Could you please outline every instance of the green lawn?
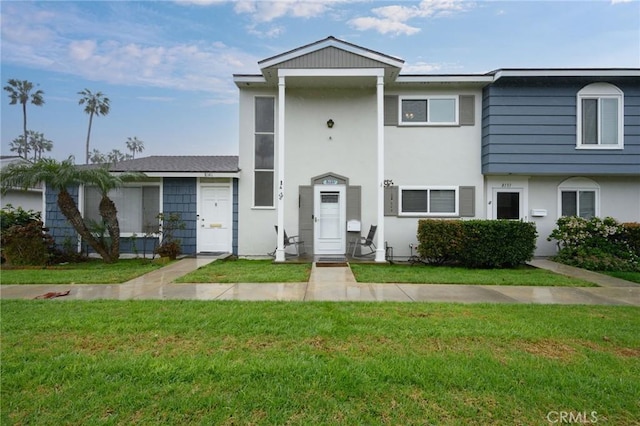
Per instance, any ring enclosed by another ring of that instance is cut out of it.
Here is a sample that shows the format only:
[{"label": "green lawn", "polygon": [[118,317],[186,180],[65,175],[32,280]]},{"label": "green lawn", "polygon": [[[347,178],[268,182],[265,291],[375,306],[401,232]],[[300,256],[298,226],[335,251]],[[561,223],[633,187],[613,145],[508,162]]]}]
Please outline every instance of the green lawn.
[{"label": "green lawn", "polygon": [[518,305],[475,305],[404,303],[303,303],[167,301],[35,301],[1,300],[1,424],[350,424],[547,425],[549,412],[595,413],[599,424],[631,425],[640,419],[640,309],[631,307]]},{"label": "green lawn", "polygon": [[311,270],[311,263],[291,264],[276,264],[269,260],[255,260],[239,259],[235,260],[219,260],[204,266],[193,272],[180,278],[175,282],[184,283],[188,283],[192,282],[201,283],[245,283],[262,282],[266,283],[283,282],[307,282],[309,278]]},{"label": "green lawn", "polygon": [[595,287],[596,285],[583,280],[568,277],[544,270],[526,266],[513,269],[470,269],[458,267],[419,265],[388,265],[352,264],[351,268],[358,282],[397,283],[453,284],[507,285],[530,286],[561,286],[584,287]]},{"label": "green lawn", "polygon": [[121,283],[164,266],[148,260],[142,259],[122,259],[112,264],[107,264],[97,258],[85,262],[63,265],[51,266],[44,268],[9,269],[3,268],[0,272],[0,284],[72,284],[76,283],[87,284],[106,284]]},{"label": "green lawn", "polygon": [[640,272],[601,272],[601,273],[618,278],[637,283],[640,283]]}]

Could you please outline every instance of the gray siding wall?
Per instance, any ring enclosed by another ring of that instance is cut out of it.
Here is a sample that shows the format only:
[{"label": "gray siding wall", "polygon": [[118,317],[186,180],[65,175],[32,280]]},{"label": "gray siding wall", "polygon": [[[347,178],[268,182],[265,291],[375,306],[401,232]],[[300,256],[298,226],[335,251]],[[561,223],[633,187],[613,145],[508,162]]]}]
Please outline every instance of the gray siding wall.
[{"label": "gray siding wall", "polygon": [[[632,78],[605,79],[601,78],[549,78],[523,79],[505,78],[485,88],[483,93],[482,170],[483,174],[501,174],[505,173],[528,174],[588,174],[619,175],[640,173],[640,82]],[[585,86],[597,82],[612,83],[624,92],[624,150],[576,150],[576,119],[577,92]]]},{"label": "gray siding wall", "polygon": [[174,236],[181,241],[182,250],[183,254],[195,254],[197,249],[196,244],[197,206],[196,178],[163,178],[163,212],[166,216],[175,212],[180,214],[182,220],[185,224],[185,229],[176,231]]},{"label": "gray siding wall", "polygon": [[278,64],[272,68],[374,68],[389,67],[386,64],[340,49],[333,47],[329,47],[304,55],[295,58]]}]

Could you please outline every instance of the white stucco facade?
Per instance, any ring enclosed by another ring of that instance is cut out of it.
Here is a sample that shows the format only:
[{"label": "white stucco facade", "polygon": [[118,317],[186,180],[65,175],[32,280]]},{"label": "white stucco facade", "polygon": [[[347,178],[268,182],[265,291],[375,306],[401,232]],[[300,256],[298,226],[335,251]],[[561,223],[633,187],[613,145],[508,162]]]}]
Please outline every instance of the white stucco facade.
[{"label": "white stucco facade", "polygon": [[[535,222],[539,234],[536,255],[554,255],[556,244],[546,240],[561,215],[560,188],[585,185],[596,195],[595,210],[598,216],[612,216],[621,221],[640,221],[640,174],[603,176],[557,175],[546,173],[483,173],[483,130],[485,89],[500,77],[500,73],[476,75],[399,75],[403,61],[329,37],[324,40],[260,61],[262,75],[235,75],[235,82],[239,89],[240,138],[239,153],[238,254],[242,256],[262,256],[273,252],[277,261],[284,260],[283,228],[289,236],[300,235],[309,254],[319,253],[318,222],[325,220],[318,206],[319,200],[339,199],[340,209],[326,208],[342,221],[354,219],[360,224],[359,231],[338,231],[348,248],[349,239],[366,235],[370,225],[378,226],[376,260],[384,261],[384,245],[392,246],[394,256],[408,257],[416,243],[418,221],[423,218],[450,219],[512,219]],[[273,171],[273,203],[255,206],[257,188],[265,189],[255,181],[262,168],[257,167],[256,98],[273,98]],[[425,109],[447,104],[451,107],[449,119],[431,121],[430,112],[423,112],[427,118],[415,121],[411,104],[413,100],[424,103]],[[429,206],[422,210],[404,200],[425,193]],[[439,197],[446,198],[447,207],[431,208]],[[536,148],[533,136],[526,155],[534,156]],[[494,144],[492,153],[500,154],[500,144]],[[281,234],[276,239],[275,225]]]}]

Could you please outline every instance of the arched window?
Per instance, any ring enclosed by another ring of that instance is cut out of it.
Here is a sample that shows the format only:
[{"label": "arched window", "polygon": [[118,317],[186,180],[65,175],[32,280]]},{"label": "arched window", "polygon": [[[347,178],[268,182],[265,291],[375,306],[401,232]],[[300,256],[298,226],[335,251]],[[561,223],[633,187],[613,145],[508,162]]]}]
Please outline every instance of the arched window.
[{"label": "arched window", "polygon": [[593,83],[582,88],[577,94],[577,148],[584,149],[623,149],[623,119],[624,115],[623,102],[623,92],[615,86],[607,83]]},{"label": "arched window", "polygon": [[587,178],[569,178],[562,182],[558,187],[558,194],[559,216],[577,216],[588,219],[599,215],[599,196],[600,186],[594,181]]}]

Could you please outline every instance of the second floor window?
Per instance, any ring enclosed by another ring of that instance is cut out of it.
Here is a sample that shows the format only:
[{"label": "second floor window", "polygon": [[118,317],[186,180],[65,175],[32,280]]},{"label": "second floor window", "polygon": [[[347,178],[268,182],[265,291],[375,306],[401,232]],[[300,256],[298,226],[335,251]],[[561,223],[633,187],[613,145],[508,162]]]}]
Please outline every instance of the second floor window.
[{"label": "second floor window", "polygon": [[457,110],[457,97],[451,97],[405,97],[401,98],[400,122],[404,125],[458,125]]},{"label": "second floor window", "polygon": [[577,107],[578,114],[577,119],[578,126],[577,147],[585,149],[616,149],[623,148],[623,95],[621,90],[611,84],[603,83],[595,83],[587,86],[578,92]]}]

